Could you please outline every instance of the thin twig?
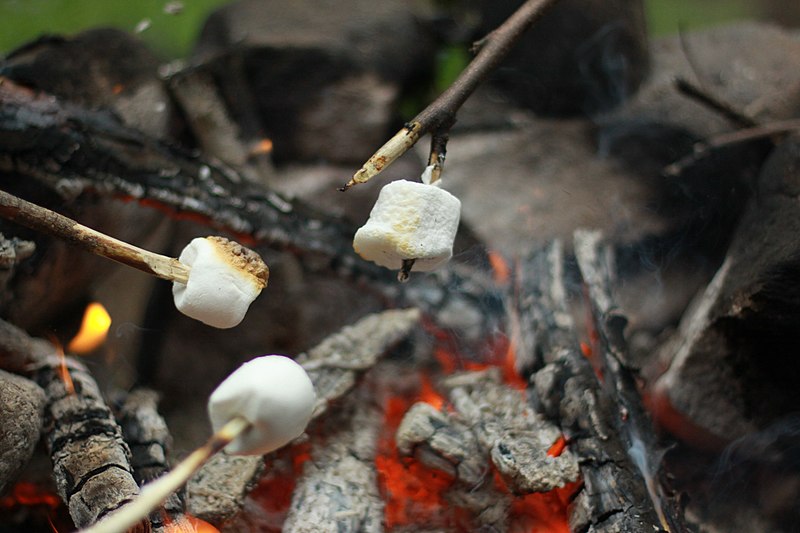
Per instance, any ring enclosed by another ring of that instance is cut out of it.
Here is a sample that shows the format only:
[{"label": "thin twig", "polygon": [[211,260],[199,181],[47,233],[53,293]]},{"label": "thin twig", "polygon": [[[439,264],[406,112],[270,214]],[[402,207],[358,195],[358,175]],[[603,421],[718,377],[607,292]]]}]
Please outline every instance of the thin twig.
[{"label": "thin twig", "polygon": [[413,146],[423,134],[433,131],[443,139],[437,143],[441,149],[446,145],[446,134],[455,122],[457,112],[466,100],[483,80],[494,70],[528,28],[543,15],[547,8],[559,0],[528,0],[501,25],[480,41],[480,47],[477,55],[447,90],[401,129],[368,160],[340,190],[344,191],[356,184],[365,183],[378,174]]},{"label": "thin twig", "polygon": [[759,125],[758,121],[723,100],[709,91],[699,86],[692,83],[684,78],[679,77],[674,80],[675,86],[680,93],[694,100],[718,113],[731,122],[740,127],[748,128],[752,128]]},{"label": "thin twig", "polygon": [[781,136],[791,132],[800,130],[800,119],[789,119],[791,120],[778,121],[732,132],[721,134],[695,144],[693,152],[664,168],[663,173],[667,176],[679,176],[683,171],[692,166],[715,151],[729,147],[733,145],[766,138],[770,138],[774,141]]}]

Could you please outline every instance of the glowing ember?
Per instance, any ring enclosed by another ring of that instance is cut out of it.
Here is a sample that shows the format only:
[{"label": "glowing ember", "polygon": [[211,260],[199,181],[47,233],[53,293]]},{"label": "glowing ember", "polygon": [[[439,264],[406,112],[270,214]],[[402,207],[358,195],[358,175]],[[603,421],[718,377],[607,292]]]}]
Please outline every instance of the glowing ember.
[{"label": "glowing ember", "polygon": [[557,457],[561,455],[566,448],[566,439],[562,434],[548,450],[547,454],[552,457]]},{"label": "glowing ember", "polygon": [[20,482],[14,486],[10,494],[0,497],[0,509],[12,509],[18,506],[44,506],[55,510],[61,503],[60,497],[32,483],[24,482]]},{"label": "glowing ember", "polygon": [[256,487],[247,498],[253,501],[260,515],[259,521],[260,527],[259,531],[279,533],[288,513],[297,478],[302,472],[304,463],[310,459],[310,443],[305,443],[285,447],[271,454],[271,460],[267,462],[264,474]]},{"label": "glowing ember", "polygon": [[499,285],[506,285],[509,283],[511,275],[511,269],[508,263],[499,252],[491,250],[488,253],[488,258],[495,283]]},{"label": "glowing ember", "polygon": [[77,335],[68,344],[67,351],[71,353],[80,354],[90,353],[96,349],[106,340],[107,334],[111,324],[111,318],[105,308],[99,302],[92,302],[86,308],[81,326]]},{"label": "glowing ember", "polygon": [[248,155],[251,157],[270,153],[273,149],[273,142],[268,138],[263,138],[254,144],[250,151]]},{"label": "glowing ember", "polygon": [[428,469],[413,459],[400,458],[396,446],[394,434],[403,416],[413,402],[401,397],[395,397],[388,400],[385,410],[385,423],[379,444],[378,453],[375,461],[380,489],[385,502],[385,525],[388,530],[398,525],[415,524],[424,524],[428,527],[450,527],[456,520],[456,510],[444,501],[443,492],[452,485],[453,479],[441,472]]},{"label": "glowing ember", "polygon": [[182,519],[170,522],[165,524],[164,531],[167,533],[219,533],[218,529],[209,523],[190,515],[186,515]]},{"label": "glowing ember", "polygon": [[445,399],[434,389],[428,377],[423,375],[421,379],[420,401],[422,401],[431,405],[438,410],[442,409],[445,403]]}]

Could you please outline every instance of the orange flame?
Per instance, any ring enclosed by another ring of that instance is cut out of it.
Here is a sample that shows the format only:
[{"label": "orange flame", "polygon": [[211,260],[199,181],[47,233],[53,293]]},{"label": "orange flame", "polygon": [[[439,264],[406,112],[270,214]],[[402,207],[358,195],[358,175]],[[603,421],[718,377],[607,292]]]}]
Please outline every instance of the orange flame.
[{"label": "orange flame", "polygon": [[57,371],[60,378],[64,384],[67,394],[71,395],[75,393],[74,384],[68,368],[65,355],[63,349],[60,344],[56,343],[55,347],[59,360],[59,366]]},{"label": "orange flame", "polygon": [[81,326],[77,335],[69,343],[67,349],[69,353],[86,354],[91,352],[98,348],[106,339],[111,323],[111,318],[105,308],[99,302],[92,302],[87,307],[84,314]]}]

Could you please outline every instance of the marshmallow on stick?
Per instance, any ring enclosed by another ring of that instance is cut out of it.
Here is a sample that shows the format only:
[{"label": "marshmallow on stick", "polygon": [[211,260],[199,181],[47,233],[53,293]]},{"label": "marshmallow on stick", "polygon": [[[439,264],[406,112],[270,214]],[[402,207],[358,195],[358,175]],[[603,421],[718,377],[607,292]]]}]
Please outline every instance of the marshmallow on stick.
[{"label": "marshmallow on stick", "polygon": [[362,257],[388,268],[401,270],[401,274],[410,270],[426,271],[435,269],[448,261],[452,255],[452,248],[460,217],[460,202],[455,196],[435,185],[404,180],[397,180],[383,187],[365,225],[356,232],[353,243],[354,250]]},{"label": "marshmallow on stick", "polygon": [[190,317],[217,328],[230,328],[239,324],[244,317],[250,305],[268,283],[269,270],[259,255],[237,243],[221,237],[194,238],[183,250],[179,257],[181,263],[191,268],[187,281],[183,283],[177,281],[173,283],[174,302],[178,310]]},{"label": "marshmallow on stick", "polygon": [[35,230],[63,239],[88,251],[132,267],[160,278],[172,281],[176,307],[186,315],[218,328],[230,328],[241,322],[249,306],[267,284],[269,271],[266,265],[257,253],[223,237],[209,237],[193,240],[183,251],[178,259],[154,253],[101,233],[55,212],[0,191],[0,216]]},{"label": "marshmallow on stick", "polygon": [[111,513],[94,525],[84,530],[83,533],[124,533],[155,510],[170,494],[182,486],[210,458],[224,448],[231,453],[258,455],[270,452],[290,442],[302,434],[310,420],[315,406],[316,396],[312,383],[302,366],[285,356],[270,355],[256,358],[242,365],[220,384],[210,397],[208,407],[210,418],[215,432],[206,444],[193,452],[167,474],[145,485],[136,499]]}]

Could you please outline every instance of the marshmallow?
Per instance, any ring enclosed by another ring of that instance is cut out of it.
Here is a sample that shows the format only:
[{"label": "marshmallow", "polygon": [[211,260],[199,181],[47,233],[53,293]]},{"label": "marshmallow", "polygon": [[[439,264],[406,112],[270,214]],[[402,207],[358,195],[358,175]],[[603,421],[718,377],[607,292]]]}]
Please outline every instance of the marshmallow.
[{"label": "marshmallow", "polygon": [[383,187],[365,225],[356,232],[353,243],[354,250],[365,259],[391,269],[401,269],[404,260],[414,260],[413,270],[425,271],[432,270],[447,262],[452,255],[452,248],[460,217],[460,202],[455,196],[435,185],[399,180],[390,183]]},{"label": "marshmallow", "polygon": [[269,355],[256,358],[242,365],[220,384],[210,396],[208,404],[208,411],[214,432],[218,431],[228,422],[237,416],[245,419],[252,424],[251,428],[231,442],[226,448],[227,453],[261,455],[274,450],[288,443],[301,435],[309,422],[316,402],[316,396],[313,385],[304,368],[288,357],[277,355]]},{"label": "marshmallow", "polygon": [[174,303],[179,311],[190,317],[217,328],[230,328],[239,324],[244,317],[250,305],[266,285],[269,273],[268,268],[259,255],[237,243],[221,237],[194,238],[183,250],[179,257],[180,262],[190,267],[187,284],[173,282]]}]

